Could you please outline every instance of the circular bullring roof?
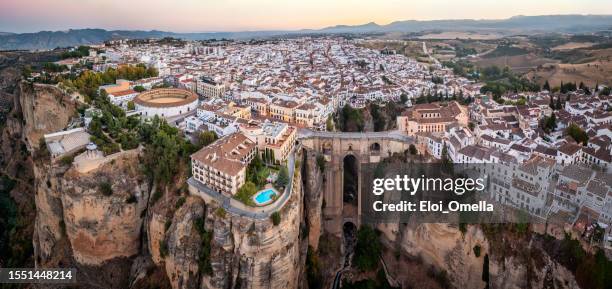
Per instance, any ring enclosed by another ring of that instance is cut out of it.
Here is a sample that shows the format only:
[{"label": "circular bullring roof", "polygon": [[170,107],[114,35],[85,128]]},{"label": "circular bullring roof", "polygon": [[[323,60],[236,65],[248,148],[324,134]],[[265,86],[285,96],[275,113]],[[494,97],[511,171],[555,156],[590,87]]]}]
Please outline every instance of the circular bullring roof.
[{"label": "circular bullring roof", "polygon": [[139,105],[149,107],[175,107],[185,105],[193,102],[198,100],[198,96],[193,92],[188,90],[173,88],[161,88],[159,89],[155,89],[142,93],[134,98],[134,102]]}]

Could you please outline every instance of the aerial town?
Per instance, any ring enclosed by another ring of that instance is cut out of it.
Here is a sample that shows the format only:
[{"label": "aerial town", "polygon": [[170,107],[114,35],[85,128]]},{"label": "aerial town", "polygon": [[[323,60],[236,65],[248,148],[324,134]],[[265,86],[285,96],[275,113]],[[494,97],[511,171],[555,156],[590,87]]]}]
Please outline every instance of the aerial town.
[{"label": "aerial town", "polygon": [[[143,40],[112,40],[99,45],[72,48],[68,57],[48,65],[47,69],[28,72],[26,79],[34,83],[51,83],[80,103],[79,111],[66,128],[44,135],[43,140],[53,162],[70,164],[79,173],[85,174],[121,159],[123,155],[143,149],[137,140],[137,122],[159,127],[170,134],[178,132],[198,148],[189,155],[190,172],[186,185],[189,194],[200,197],[207,203],[223,204],[217,215],[233,214],[248,218],[271,220],[276,226],[280,222],[278,210],[291,203],[302,158],[298,153],[307,138],[338,136],[372,138],[383,133],[405,145],[406,154],[423,156],[423,161],[477,164],[493,164],[490,199],[512,208],[525,210],[532,218],[561,220],[564,225],[591,236],[605,232],[596,240],[602,248],[612,249],[612,166],[612,98],[609,86],[549,83],[532,90],[498,93],[487,83],[454,72],[453,68],[430,55],[431,49],[423,43],[423,53],[430,61],[424,62],[390,49],[372,49],[368,40],[326,36],[254,41],[185,41],[168,38]],[[347,112],[371,113],[374,105],[378,111],[394,111],[385,125],[346,125],[350,117]],[[227,280],[211,278],[212,288],[222,288]],[[396,150],[395,146],[382,147],[377,143],[376,152]],[[317,161],[322,169],[328,157]]]},{"label": "aerial town", "polygon": [[[188,42],[180,46],[149,41],[114,41],[89,49],[89,55],[57,61],[56,66],[92,63],[92,71],[101,72],[125,66],[144,65],[157,71],[157,75],[131,81],[117,78],[116,83],[101,86],[111,103],[125,110],[127,115],[137,115],[143,118],[161,117],[190,136],[196,137],[204,131],[213,132],[217,141],[192,155],[193,185],[207,187],[230,198],[235,197],[247,180],[247,168],[256,155],[272,166],[285,165],[293,152],[296,141],[305,131],[334,131],[334,114],[346,106],[360,110],[370,103],[400,103],[405,110],[396,117],[396,131],[413,138],[419,153],[438,159],[447,158],[456,163],[492,163],[506,166],[508,170],[519,169],[520,174],[508,176],[494,185],[492,198],[505,204],[524,209],[535,216],[546,218],[553,214],[567,214],[564,218],[571,224],[585,225],[588,220],[595,220],[605,227],[612,222],[612,194],[610,177],[612,125],[611,96],[600,93],[605,87],[577,89],[563,93],[548,91],[507,93],[495,102],[490,93],[481,93],[482,84],[457,75],[438,62],[428,65],[396,53],[365,48],[361,44],[364,40],[298,38],[257,43],[226,42],[222,41],[206,43]],[[45,135],[45,140],[53,157],[57,158],[91,144],[87,126]],[[269,185],[259,197],[241,197],[245,204],[269,204],[278,193]],[[99,110],[93,106],[82,113],[88,125]],[[91,166],[91,158],[77,157],[74,161],[82,168]],[[281,172],[274,168],[266,178],[272,185]],[[570,127],[581,132],[570,135],[565,133]],[[440,101],[420,103],[428,96]],[[95,154],[95,158],[104,158],[104,154]]]}]

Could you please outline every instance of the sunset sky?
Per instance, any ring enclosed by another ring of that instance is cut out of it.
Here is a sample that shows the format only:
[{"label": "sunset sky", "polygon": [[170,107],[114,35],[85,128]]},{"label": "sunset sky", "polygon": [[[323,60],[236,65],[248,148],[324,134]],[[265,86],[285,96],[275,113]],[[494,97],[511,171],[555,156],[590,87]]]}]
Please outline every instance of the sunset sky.
[{"label": "sunset sky", "polygon": [[72,28],[136,29],[149,30],[153,29],[178,32],[236,31],[253,30],[287,30],[307,28],[320,28],[341,24],[355,25],[370,22],[385,24],[399,20],[470,19],[499,19],[519,15],[580,14],[612,14],[612,0],[418,0],[218,0],[0,0],[0,31],[11,32],[34,32],[42,30],[63,30]]}]

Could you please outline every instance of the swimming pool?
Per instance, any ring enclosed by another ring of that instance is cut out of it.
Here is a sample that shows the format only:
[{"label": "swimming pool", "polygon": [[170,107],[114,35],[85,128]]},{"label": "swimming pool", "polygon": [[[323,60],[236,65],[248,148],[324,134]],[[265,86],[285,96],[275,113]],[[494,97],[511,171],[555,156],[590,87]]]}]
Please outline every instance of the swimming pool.
[{"label": "swimming pool", "polygon": [[260,206],[263,205],[267,204],[273,201],[273,196],[278,195],[275,189],[269,188],[270,189],[266,189],[259,192],[254,196],[254,200],[256,204]]}]

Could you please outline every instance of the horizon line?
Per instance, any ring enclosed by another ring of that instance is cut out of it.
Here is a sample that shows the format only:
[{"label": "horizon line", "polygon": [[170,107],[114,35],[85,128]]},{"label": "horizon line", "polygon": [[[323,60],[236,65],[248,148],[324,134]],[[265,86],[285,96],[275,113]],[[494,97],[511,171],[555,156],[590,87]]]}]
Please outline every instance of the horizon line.
[{"label": "horizon line", "polygon": [[25,32],[15,32],[4,30],[0,30],[0,33],[8,33],[9,35],[30,34],[34,34],[42,32],[65,32],[73,30],[94,30],[117,31],[129,31],[160,32],[183,34],[216,33],[227,33],[272,32],[292,32],[308,30],[320,30],[342,26],[345,27],[353,27],[374,24],[380,26],[386,26],[394,23],[411,21],[422,22],[449,21],[463,21],[467,20],[476,21],[500,21],[507,20],[518,17],[533,17],[556,16],[612,16],[612,14],[587,14],[573,13],[571,14],[546,14],[528,15],[520,14],[504,18],[447,18],[425,19],[412,19],[396,20],[383,24],[376,23],[376,21],[371,21],[360,24],[337,24],[330,26],[324,26],[316,28],[303,28],[271,29],[249,29],[249,28],[233,30],[209,31],[179,31],[167,30],[160,28],[152,28],[148,29],[142,28],[136,28],[132,29],[128,28],[121,28],[85,27],[80,28],[76,27],[54,30],[47,30],[43,29],[35,31]]}]

